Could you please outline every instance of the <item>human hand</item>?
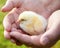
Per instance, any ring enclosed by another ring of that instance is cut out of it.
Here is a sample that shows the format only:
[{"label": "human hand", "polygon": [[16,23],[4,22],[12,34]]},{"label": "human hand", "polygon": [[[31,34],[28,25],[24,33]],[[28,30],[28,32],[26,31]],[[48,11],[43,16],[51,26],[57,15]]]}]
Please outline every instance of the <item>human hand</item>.
[{"label": "human hand", "polygon": [[[25,44],[29,46],[33,46],[33,48],[35,48],[35,47],[37,48],[38,46],[39,48],[45,48],[46,47],[47,48],[51,47],[53,45],[59,40],[60,37],[59,36],[60,36],[60,19],[59,19],[60,18],[60,10],[53,13],[50,17],[48,21],[48,26],[46,32],[43,34],[42,35],[34,35],[34,36],[29,36],[30,35],[24,34],[19,32],[19,31],[12,31],[10,34],[13,37],[18,40],[19,42],[16,43],[19,43],[19,44],[22,43],[22,44]],[[58,16],[57,15],[58,15]],[[19,42],[20,42],[20,43]]]},{"label": "human hand", "polygon": [[[9,11],[13,8],[15,7],[15,9],[12,9],[14,10],[10,12],[4,19],[4,24],[3,22],[5,30],[4,34],[6,38],[11,38],[10,35],[9,31],[12,31],[13,33],[13,31],[18,33],[19,32],[21,32],[21,30],[17,30],[18,25],[17,27],[16,24],[17,23],[15,23],[17,19],[19,14],[24,11],[26,10],[30,11],[28,10],[33,11],[42,15],[46,18],[48,19],[48,18],[51,14],[53,12],[58,9],[59,9],[59,3],[60,5],[59,0],[55,0],[57,1],[53,0],[53,4],[53,5],[49,3],[52,2],[52,1],[48,1],[46,0],[46,3],[44,0],[40,1],[42,0],[36,0],[37,1],[34,0],[27,1],[28,0],[25,1],[21,0],[23,1],[19,0],[17,1],[11,0],[7,0],[7,4],[3,7],[2,11],[5,11],[3,12],[8,11]],[[35,36],[31,37],[33,36],[28,36],[33,38]],[[25,35],[24,33],[22,36]],[[40,36],[38,37],[37,35],[38,39]],[[35,5],[34,2],[34,1],[35,1]],[[56,5],[54,4],[57,3]],[[10,6],[9,7],[9,5],[10,5]],[[33,7],[32,8],[32,6],[33,6]],[[36,8],[36,6],[37,6],[37,7]],[[13,19],[14,19],[14,20],[13,21]],[[21,34],[22,33],[20,33],[20,34]],[[11,36],[12,36],[12,35],[11,34]],[[26,38],[26,37],[25,36],[25,38]],[[18,39],[17,38],[17,40],[18,40]],[[39,38],[39,40],[40,40],[40,39]],[[23,41],[23,40],[22,39],[22,41]],[[27,40],[26,39],[26,41],[27,41]],[[19,44],[22,42],[18,41],[21,42]],[[26,43],[26,42],[25,41],[25,43]],[[37,43],[38,43],[38,42],[37,41]],[[40,45],[40,42],[39,43]]]},{"label": "human hand", "polygon": [[22,12],[26,10],[30,11],[28,10],[32,11],[36,11],[35,12],[40,14],[41,15],[42,15],[47,18],[48,17],[52,14],[51,13],[59,9],[60,9],[60,0],[52,0],[54,1],[50,0],[44,0],[46,1],[42,0],[24,0],[26,1],[22,0],[7,0],[6,4],[2,7],[2,11],[5,12],[10,11],[14,8],[18,8],[18,13]]}]

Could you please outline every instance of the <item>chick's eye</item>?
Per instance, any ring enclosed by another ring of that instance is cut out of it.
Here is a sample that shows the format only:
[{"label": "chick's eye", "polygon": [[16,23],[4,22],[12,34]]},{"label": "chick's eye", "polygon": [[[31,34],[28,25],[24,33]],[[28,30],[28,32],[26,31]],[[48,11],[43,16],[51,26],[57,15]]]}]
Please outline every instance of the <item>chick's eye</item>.
[{"label": "chick's eye", "polygon": [[25,19],[21,19],[21,21],[27,21]]}]

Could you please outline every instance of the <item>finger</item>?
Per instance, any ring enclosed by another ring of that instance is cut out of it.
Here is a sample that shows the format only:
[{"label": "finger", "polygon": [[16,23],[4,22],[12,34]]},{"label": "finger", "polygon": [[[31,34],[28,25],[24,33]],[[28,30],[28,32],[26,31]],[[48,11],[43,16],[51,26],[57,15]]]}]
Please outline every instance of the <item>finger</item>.
[{"label": "finger", "polygon": [[10,14],[6,16],[5,17],[3,21],[3,25],[5,30],[9,32],[11,31],[12,23],[15,21],[13,20],[14,18],[12,14]]},{"label": "finger", "polygon": [[[17,19],[19,14],[18,14],[17,10],[18,11],[17,9],[14,9],[6,15],[3,21],[3,25],[5,30],[9,32],[10,30],[11,32],[12,24],[16,22]],[[14,24],[14,26],[15,26],[15,25]]]},{"label": "finger", "polygon": [[57,42],[55,41],[59,39],[60,32],[59,34],[60,30],[59,32],[60,28],[60,18],[59,20],[60,16],[60,10],[59,10],[55,12],[50,16],[47,29],[49,30],[45,31],[47,32],[43,34],[41,38],[41,40],[40,40],[43,45],[46,45],[52,42],[52,43],[55,42]]},{"label": "finger", "polygon": [[56,11],[53,13],[52,14],[49,18],[48,23],[48,25],[47,30],[51,28],[52,26],[60,23],[60,10]]},{"label": "finger", "polygon": [[22,34],[18,32],[11,32],[10,35],[15,38],[20,42],[27,45],[31,46],[31,37],[27,35]]},{"label": "finger", "polygon": [[12,10],[14,7],[20,7],[22,1],[20,0],[7,0],[6,4],[3,6],[1,10],[4,12]]},{"label": "finger", "polygon": [[[30,46],[31,45],[26,42],[22,40],[26,40],[25,39],[21,40],[17,39],[14,35],[10,36],[13,38],[11,39],[14,39],[16,44],[17,45],[19,46],[23,44],[28,45]],[[13,32],[17,32],[25,34],[26,33],[24,33],[20,30],[19,29],[17,30],[13,29],[12,33]],[[14,42],[13,40],[12,43],[13,42]]]},{"label": "finger", "polygon": [[[30,41],[30,37],[26,35],[24,35],[18,32],[12,32],[10,34],[12,37],[15,37],[18,40],[20,41],[21,40],[22,41],[23,40],[23,41],[29,42]],[[26,39],[27,36],[27,39]],[[24,39],[24,40],[23,39]],[[28,40],[29,40],[29,41]]]},{"label": "finger", "polygon": [[14,6],[12,1],[11,0],[7,0],[6,4],[2,7],[2,11],[4,12],[12,10],[12,9]]},{"label": "finger", "polygon": [[5,38],[10,40],[10,33],[6,31],[4,31],[4,36]]},{"label": "finger", "polygon": [[17,32],[12,32],[9,34],[18,40],[18,41],[23,43],[24,44],[28,45],[29,46],[36,46],[34,45],[39,46],[40,46],[40,35],[38,36],[31,36],[24,34]]},{"label": "finger", "polygon": [[45,45],[49,46],[48,45],[50,46],[51,44],[55,44],[56,42],[59,38],[60,33],[59,32],[59,26],[55,24],[56,25],[54,25],[42,35],[40,41],[42,45],[47,46]]}]

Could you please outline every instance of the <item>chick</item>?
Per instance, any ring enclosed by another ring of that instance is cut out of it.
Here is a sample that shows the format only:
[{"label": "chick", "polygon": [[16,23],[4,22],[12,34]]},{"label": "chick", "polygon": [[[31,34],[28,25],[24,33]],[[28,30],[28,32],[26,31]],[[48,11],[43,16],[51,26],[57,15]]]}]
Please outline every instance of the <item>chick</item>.
[{"label": "chick", "polygon": [[47,25],[47,20],[42,16],[32,11],[24,11],[24,12],[20,14],[18,20],[20,28],[26,32],[27,33],[31,35],[37,35],[42,33],[46,31],[45,30]]}]

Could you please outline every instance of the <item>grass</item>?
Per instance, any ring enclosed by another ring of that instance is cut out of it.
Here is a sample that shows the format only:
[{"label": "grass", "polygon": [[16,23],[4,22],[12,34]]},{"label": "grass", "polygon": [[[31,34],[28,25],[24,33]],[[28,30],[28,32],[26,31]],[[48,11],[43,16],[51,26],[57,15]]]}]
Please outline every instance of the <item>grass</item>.
[{"label": "grass", "polygon": [[[8,40],[5,39],[3,33],[4,33],[4,29],[2,24],[4,16],[7,14],[0,11],[0,48],[28,48],[24,45],[20,46],[16,46],[16,45],[12,43]],[[51,48],[60,48],[60,41],[59,41]],[[5,4],[6,0],[0,0],[0,10],[1,8],[4,4]]]}]

